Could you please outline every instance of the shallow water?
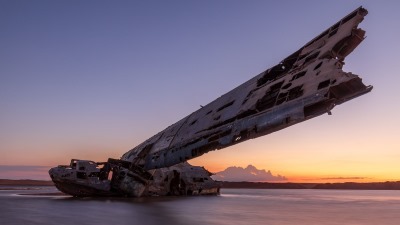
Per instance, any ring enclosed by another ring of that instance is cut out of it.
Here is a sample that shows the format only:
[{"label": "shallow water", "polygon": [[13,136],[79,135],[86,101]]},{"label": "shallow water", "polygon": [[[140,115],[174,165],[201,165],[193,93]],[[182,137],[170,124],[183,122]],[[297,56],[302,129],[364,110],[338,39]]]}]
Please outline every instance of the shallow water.
[{"label": "shallow water", "polygon": [[305,225],[320,224],[337,225],[341,224],[353,225],[360,224],[364,225],[375,224],[396,225],[400,224],[400,191],[328,190],[293,190],[275,189],[271,190],[231,189],[222,189],[220,196],[168,197],[141,198],[137,199],[113,198],[75,198],[63,196],[39,195],[30,195],[32,194],[56,192],[54,187],[37,187],[30,190],[0,190],[0,224],[4,225],[13,224],[76,224],[83,225],[87,224],[108,225],[127,224],[131,225],[140,224],[172,224],[176,225],[185,224],[224,224],[228,225],[237,224],[249,225],[256,224],[284,225],[288,224]]}]

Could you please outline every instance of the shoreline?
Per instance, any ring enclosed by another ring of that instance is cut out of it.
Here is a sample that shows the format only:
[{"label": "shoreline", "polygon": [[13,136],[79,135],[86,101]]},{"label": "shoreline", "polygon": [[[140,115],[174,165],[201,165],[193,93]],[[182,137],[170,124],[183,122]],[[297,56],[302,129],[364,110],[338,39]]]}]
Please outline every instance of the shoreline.
[{"label": "shoreline", "polygon": [[54,183],[50,180],[37,180],[23,179],[19,180],[5,179],[0,179],[0,185],[5,186],[54,186]]},{"label": "shoreline", "polygon": [[[338,183],[290,183],[292,182],[284,183],[256,182],[235,182],[219,181],[222,189],[327,189],[350,190],[400,190],[400,181],[373,182],[367,183],[348,182]],[[10,187],[13,186],[24,186],[23,190],[30,190],[35,188],[29,188],[29,187],[38,186],[54,186],[53,182],[49,180],[31,180],[27,179],[21,180],[4,179],[0,179],[0,190],[11,190],[22,189],[20,188]]]},{"label": "shoreline", "polygon": [[326,189],[335,190],[333,189],[340,190],[400,190],[400,181],[396,181],[390,182],[389,181],[383,182],[357,183],[358,182],[329,183],[280,183],[258,182],[229,182],[221,181],[222,187],[220,188],[234,189],[232,188],[238,189],[242,188],[253,189]]}]

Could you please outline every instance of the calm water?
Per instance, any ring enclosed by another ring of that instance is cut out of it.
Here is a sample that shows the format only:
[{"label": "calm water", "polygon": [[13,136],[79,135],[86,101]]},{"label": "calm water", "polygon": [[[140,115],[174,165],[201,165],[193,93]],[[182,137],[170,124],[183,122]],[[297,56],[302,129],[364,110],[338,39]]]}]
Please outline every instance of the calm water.
[{"label": "calm water", "polygon": [[221,196],[179,197],[170,197],[135,199],[101,198],[91,198],[77,199],[69,197],[23,195],[19,194],[55,192],[53,187],[38,187],[38,190],[0,190],[0,225],[19,224],[55,224],[59,225],[70,224],[84,225],[89,224],[103,225],[136,224],[166,224],[181,225],[185,224],[197,225],[219,224],[233,225],[237,224],[250,225],[285,225],[289,224],[304,225],[322,224],[333,225],[367,225],[371,224],[400,225],[400,191],[369,191],[325,190],[278,190],[223,189]]}]

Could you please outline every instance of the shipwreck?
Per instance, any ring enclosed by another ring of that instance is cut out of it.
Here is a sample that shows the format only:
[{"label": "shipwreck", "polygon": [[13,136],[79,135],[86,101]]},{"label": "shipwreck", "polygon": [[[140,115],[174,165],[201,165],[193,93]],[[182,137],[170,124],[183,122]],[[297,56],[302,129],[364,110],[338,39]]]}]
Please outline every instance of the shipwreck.
[{"label": "shipwreck", "polygon": [[127,152],[119,159],[109,159],[105,162],[95,162],[88,160],[72,159],[69,165],[54,167],[49,172],[51,178],[59,190],[72,196],[129,196],[136,197],[145,196],[218,194],[221,186],[211,178],[212,174],[203,167],[192,166],[186,161],[211,151],[221,149],[280,130],[331,111],[334,107],[371,91],[373,87],[364,85],[360,77],[350,72],[343,72],[344,59],[365,39],[365,31],[357,27],[368,13],[366,9],[359,7],[276,65],[262,72],[256,76],[163,130]]}]

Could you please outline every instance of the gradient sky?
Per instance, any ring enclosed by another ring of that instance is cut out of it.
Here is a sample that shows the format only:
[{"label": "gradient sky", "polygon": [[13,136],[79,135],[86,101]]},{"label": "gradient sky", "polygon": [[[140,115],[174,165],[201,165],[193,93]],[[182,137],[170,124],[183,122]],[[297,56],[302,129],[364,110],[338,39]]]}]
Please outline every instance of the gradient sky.
[{"label": "gradient sky", "polygon": [[36,1],[0,0],[0,178],[9,178],[27,170],[26,178],[48,178],[45,168],[69,163],[70,157],[103,161],[109,157],[118,158],[128,150],[175,122],[282,60],[360,5],[368,9],[369,13],[360,26],[367,31],[367,38],[346,60],[344,70],[359,74],[365,83],[375,86],[373,92],[334,108],[332,116],[325,115],[272,134],[225,149],[209,153],[190,162],[216,172],[231,166],[245,167],[249,164],[285,176],[291,181],[310,182],[333,180],[381,181],[388,180],[400,180],[400,119],[398,115],[400,110],[399,66],[400,6],[399,1],[227,1]]}]

